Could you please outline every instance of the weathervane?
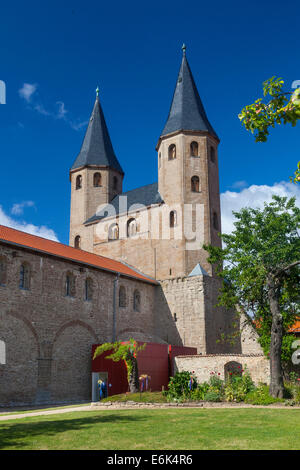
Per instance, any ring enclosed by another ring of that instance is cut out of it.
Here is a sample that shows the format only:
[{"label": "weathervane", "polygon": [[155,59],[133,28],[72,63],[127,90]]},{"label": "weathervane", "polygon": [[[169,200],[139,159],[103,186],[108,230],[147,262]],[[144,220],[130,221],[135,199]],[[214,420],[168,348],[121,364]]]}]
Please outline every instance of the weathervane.
[{"label": "weathervane", "polygon": [[99,88],[97,85],[96,92],[96,97],[99,97]]},{"label": "weathervane", "polygon": [[186,46],[183,42],[182,49],[184,56],[186,52]]}]

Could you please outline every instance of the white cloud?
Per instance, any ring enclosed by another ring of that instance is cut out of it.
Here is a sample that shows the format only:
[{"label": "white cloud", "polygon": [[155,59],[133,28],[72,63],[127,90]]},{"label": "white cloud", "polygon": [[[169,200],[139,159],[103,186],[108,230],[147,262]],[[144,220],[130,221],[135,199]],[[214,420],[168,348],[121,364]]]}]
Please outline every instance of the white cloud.
[{"label": "white cloud", "polygon": [[28,223],[24,221],[17,221],[5,213],[0,205],[0,224],[8,227],[12,228],[35,235],[52,240],[59,241],[54,231],[46,226],[36,226],[32,224]]},{"label": "white cloud", "polygon": [[18,203],[14,204],[11,210],[11,213],[14,215],[19,215],[23,214],[24,210],[24,208],[29,207],[34,207],[35,205],[33,201],[23,201],[22,203]]},{"label": "white cloud", "polygon": [[240,211],[243,207],[247,207],[263,209],[265,202],[270,204],[273,195],[277,195],[290,198],[295,196],[298,204],[300,207],[300,185],[284,182],[276,183],[272,186],[262,185],[253,185],[240,191],[240,192],[227,191],[221,194],[222,233],[231,233],[234,228],[233,223],[235,219],[231,211]]},{"label": "white cloud", "polygon": [[53,118],[65,121],[73,130],[79,131],[83,127],[87,125],[88,121],[81,121],[75,120],[75,121],[67,116],[68,112],[63,101],[57,101],[56,104],[57,109],[53,110],[50,110],[41,103],[34,99],[34,95],[37,89],[37,84],[32,84],[24,83],[21,89],[19,89],[19,93],[20,97],[24,99],[30,106],[34,110],[38,113],[44,116],[48,116]]},{"label": "white cloud", "polygon": [[19,90],[19,94],[25,101],[29,103],[30,102],[33,95],[36,91],[37,87],[37,84],[34,84],[24,83],[22,88],[20,89]]}]

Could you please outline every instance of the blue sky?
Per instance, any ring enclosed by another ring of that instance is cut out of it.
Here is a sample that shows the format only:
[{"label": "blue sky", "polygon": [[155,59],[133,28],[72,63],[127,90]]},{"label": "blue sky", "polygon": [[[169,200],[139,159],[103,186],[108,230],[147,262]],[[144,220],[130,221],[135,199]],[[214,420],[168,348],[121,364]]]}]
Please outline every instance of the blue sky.
[{"label": "blue sky", "polygon": [[[283,126],[272,130],[268,142],[258,144],[242,127],[237,116],[243,106],[252,102],[261,95],[262,81],[274,75],[282,77],[289,92],[294,80],[300,80],[299,51],[299,11],[295,1],[278,1],[224,2],[180,1],[116,2],[53,1],[49,2],[1,2],[0,45],[1,56],[0,79],[5,81],[7,89],[7,105],[0,105],[0,146],[2,183],[0,193],[0,224],[11,220],[17,225],[51,228],[61,242],[68,243],[70,200],[69,170],[79,151],[95,98],[95,88],[99,84],[101,101],[116,154],[125,172],[124,191],[157,181],[157,157],[155,146],[166,120],[181,60],[181,44],[187,44],[187,56],[201,97],[210,121],[221,139],[219,150],[220,187],[223,203],[229,204],[223,211],[229,214],[230,201],[235,200],[234,209],[253,199],[267,200],[270,194],[278,189],[299,196],[299,190],[286,184],[299,159],[299,143],[300,127]],[[31,85],[33,93],[23,88],[25,83]]]}]

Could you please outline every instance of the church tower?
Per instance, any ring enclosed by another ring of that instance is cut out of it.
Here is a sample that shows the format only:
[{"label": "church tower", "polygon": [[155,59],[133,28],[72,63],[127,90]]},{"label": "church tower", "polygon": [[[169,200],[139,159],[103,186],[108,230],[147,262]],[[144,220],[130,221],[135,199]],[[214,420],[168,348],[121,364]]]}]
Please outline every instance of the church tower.
[{"label": "church tower", "polygon": [[99,98],[99,90],[97,87],[97,96],[80,152],[77,157],[70,171],[71,191],[70,237],[69,242],[71,246],[89,251],[93,251],[92,231],[87,231],[84,222],[96,213],[100,206],[110,203],[113,198],[122,192],[122,188],[124,173],[120,164],[114,152],[102,109]]},{"label": "church tower", "polygon": [[[156,149],[158,153],[158,190],[165,203],[171,208],[177,205],[180,209],[180,217],[175,214],[176,224],[181,222],[183,237],[190,240],[194,238],[194,242],[181,245],[184,275],[190,274],[198,263],[209,274],[213,274],[211,266],[207,261],[207,252],[201,248],[203,243],[221,246],[221,241],[218,235],[221,231],[218,162],[218,149],[219,139],[208,119],[192,75],[186,56],[186,49],[183,45],[183,56],[167,121],[159,139]],[[174,276],[178,275],[174,269]]]}]

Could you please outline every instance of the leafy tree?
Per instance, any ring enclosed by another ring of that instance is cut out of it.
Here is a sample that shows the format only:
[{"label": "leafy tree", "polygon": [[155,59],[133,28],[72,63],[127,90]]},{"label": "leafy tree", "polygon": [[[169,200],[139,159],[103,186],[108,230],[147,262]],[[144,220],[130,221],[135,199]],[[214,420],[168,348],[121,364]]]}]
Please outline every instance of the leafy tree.
[{"label": "leafy tree", "polygon": [[218,304],[230,308],[235,307],[251,321],[261,336],[262,344],[266,352],[269,348],[271,377],[270,394],[274,397],[283,397],[282,347],[283,339],[287,330],[300,315],[300,239],[299,235],[300,223],[300,210],[295,204],[295,197],[288,200],[284,197],[274,196],[270,204],[265,203],[263,209],[244,208],[239,212],[233,212],[236,219],[234,223],[236,229],[230,234],[220,235],[226,247],[203,246],[209,253],[208,261],[216,266],[216,272],[223,280]]},{"label": "leafy tree", "polygon": [[126,342],[122,342],[118,341],[113,343],[105,343],[97,347],[94,353],[93,359],[99,356],[105,351],[114,350],[110,355],[106,356],[106,359],[111,359],[115,362],[122,360],[124,361],[127,369],[127,377],[129,388],[131,393],[135,393],[139,391],[139,379],[137,359],[137,353],[142,350],[146,347],[146,342],[142,345],[138,346],[136,341],[132,338]]},{"label": "leafy tree", "polygon": [[[257,99],[254,103],[244,107],[238,117],[247,130],[252,132],[255,136],[256,142],[263,142],[267,141],[270,126],[274,128],[276,124],[285,124],[289,123],[294,127],[300,118],[300,87],[292,92],[283,91],[283,87],[284,81],[280,78],[273,77],[263,82],[263,94],[266,101],[265,103],[262,98]],[[300,180],[300,162],[299,160],[294,176],[290,176],[290,180],[296,183]]]}]

